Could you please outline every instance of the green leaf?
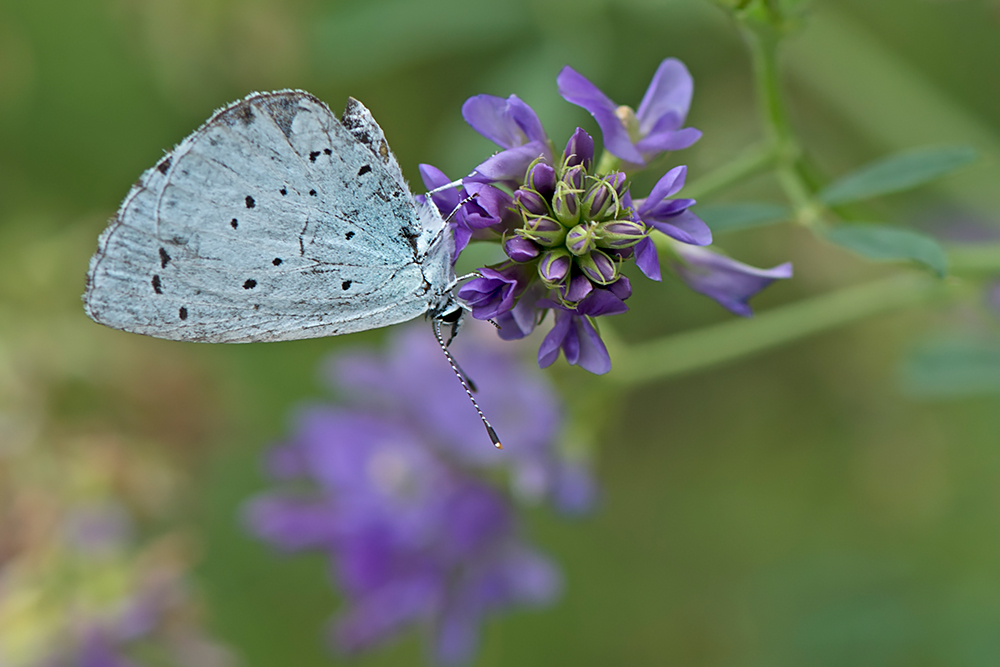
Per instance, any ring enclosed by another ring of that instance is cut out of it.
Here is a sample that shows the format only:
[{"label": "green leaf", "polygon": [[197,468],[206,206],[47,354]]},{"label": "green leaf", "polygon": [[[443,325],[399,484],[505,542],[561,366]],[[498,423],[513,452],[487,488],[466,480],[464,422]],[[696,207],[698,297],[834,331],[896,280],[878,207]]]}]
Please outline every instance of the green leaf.
[{"label": "green leaf", "polygon": [[937,398],[956,397],[988,393],[1000,393],[1000,343],[959,337],[926,342],[916,349],[902,365],[900,379],[904,391],[912,396],[924,398]]},{"label": "green leaf", "polygon": [[948,146],[916,149],[897,154],[867,165],[839,179],[820,192],[819,199],[828,205],[836,205],[863,200],[882,195],[910,189],[950,173],[972,162],[977,157],[976,150],[966,146]]},{"label": "green leaf", "polygon": [[884,225],[859,224],[857,225],[841,225],[826,232],[825,237],[830,241],[870,259],[878,261],[900,261],[911,260],[923,264],[942,277],[947,273],[948,266],[946,252],[933,238],[916,232]]},{"label": "green leaf", "polygon": [[714,234],[720,234],[738,230],[768,225],[787,220],[791,217],[792,213],[788,207],[776,204],[751,202],[735,204],[722,204],[699,207],[694,211],[711,229]]}]

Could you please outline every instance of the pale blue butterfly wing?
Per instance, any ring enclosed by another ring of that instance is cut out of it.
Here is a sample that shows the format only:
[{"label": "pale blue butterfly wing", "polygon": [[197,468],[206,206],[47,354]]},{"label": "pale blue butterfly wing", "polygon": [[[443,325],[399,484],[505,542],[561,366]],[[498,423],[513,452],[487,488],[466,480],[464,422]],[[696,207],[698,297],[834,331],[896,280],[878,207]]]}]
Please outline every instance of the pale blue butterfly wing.
[{"label": "pale blue butterfly wing", "polygon": [[126,198],[115,219],[101,237],[90,268],[84,308],[95,321],[127,331],[176,340],[211,342],[277,341],[333,335],[386,326],[426,314],[437,316],[454,309],[453,243],[435,207],[414,201],[379,127],[365,107],[351,99],[341,121],[319,100],[301,90],[254,94],[219,111],[142,177]]}]

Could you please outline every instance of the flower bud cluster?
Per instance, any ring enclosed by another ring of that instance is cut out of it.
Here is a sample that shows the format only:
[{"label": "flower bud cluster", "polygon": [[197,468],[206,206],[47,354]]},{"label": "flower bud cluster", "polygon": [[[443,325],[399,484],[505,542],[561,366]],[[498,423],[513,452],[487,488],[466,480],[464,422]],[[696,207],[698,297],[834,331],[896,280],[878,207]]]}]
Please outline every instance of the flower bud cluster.
[{"label": "flower bud cluster", "polygon": [[542,158],[531,163],[520,186],[513,195],[514,207],[523,223],[505,243],[508,258],[517,263],[536,262],[539,279],[550,289],[557,289],[564,303],[574,303],[572,297],[580,288],[570,289],[569,281],[582,276],[594,286],[607,286],[619,279],[621,261],[649,232],[642,222],[635,221],[632,209],[625,204],[628,186],[625,175],[619,171],[600,177],[591,173],[592,159],[579,159],[571,140],[561,165],[555,168]]}]

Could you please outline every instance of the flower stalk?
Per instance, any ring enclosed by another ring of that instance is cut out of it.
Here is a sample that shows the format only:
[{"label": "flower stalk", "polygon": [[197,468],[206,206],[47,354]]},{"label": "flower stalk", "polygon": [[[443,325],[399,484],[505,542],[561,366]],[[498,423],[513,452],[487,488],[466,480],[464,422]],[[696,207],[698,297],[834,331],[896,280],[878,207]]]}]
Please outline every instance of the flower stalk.
[{"label": "flower stalk", "polygon": [[722,363],[745,357],[837,327],[844,326],[869,317],[923,304],[953,295],[962,288],[923,274],[905,273],[858,286],[853,286],[766,311],[752,319],[734,320],[616,349],[616,372],[609,377],[626,386],[635,386],[709,368]]}]

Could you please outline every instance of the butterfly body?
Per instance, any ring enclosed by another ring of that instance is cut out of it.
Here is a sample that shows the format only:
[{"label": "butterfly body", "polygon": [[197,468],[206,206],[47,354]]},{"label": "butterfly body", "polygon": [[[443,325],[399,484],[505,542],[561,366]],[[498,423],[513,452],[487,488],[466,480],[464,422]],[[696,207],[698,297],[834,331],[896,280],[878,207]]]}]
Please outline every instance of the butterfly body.
[{"label": "butterfly body", "polygon": [[460,308],[452,296],[454,243],[436,207],[414,200],[380,128],[365,107],[352,98],[340,120],[319,100],[301,90],[254,94],[219,111],[139,179],[100,240],[91,262],[84,301],[87,314],[95,321],[122,330],[176,340],[207,342],[279,341],[341,334],[390,325],[424,315],[437,318],[451,315]]}]

